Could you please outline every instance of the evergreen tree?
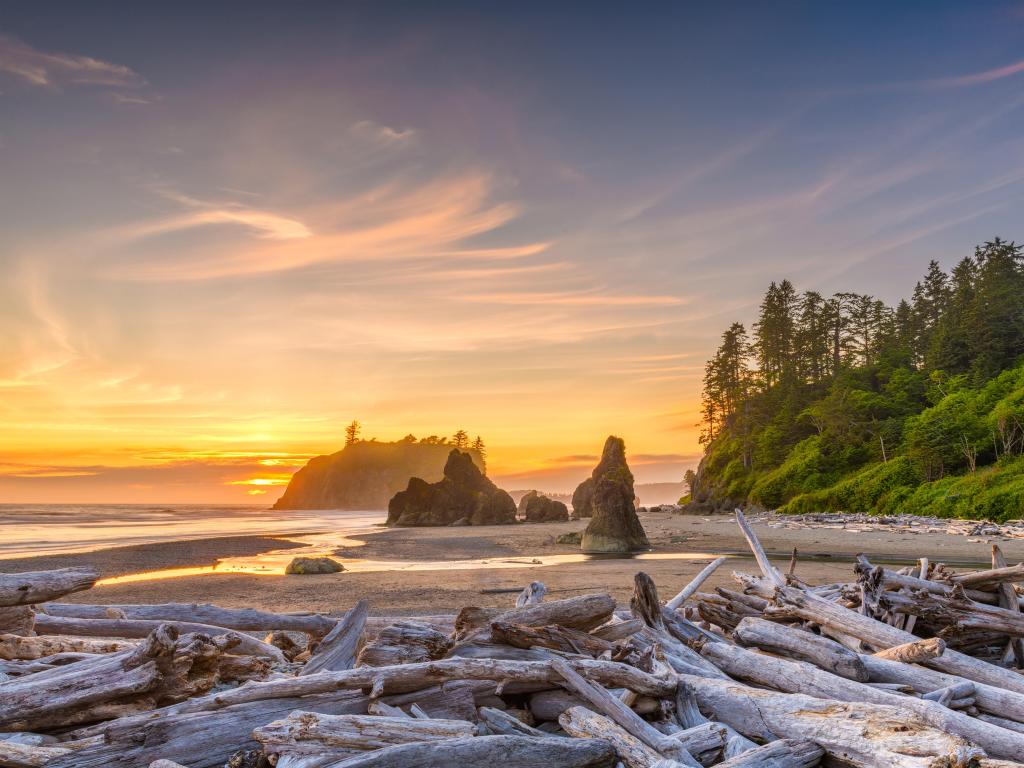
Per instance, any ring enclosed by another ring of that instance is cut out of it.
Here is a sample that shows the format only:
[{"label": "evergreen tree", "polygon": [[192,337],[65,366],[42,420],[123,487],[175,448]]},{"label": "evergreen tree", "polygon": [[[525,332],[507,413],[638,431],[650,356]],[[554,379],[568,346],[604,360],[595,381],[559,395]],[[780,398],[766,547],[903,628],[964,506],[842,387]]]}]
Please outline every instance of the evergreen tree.
[{"label": "evergreen tree", "polygon": [[479,456],[483,467],[486,472],[486,462],[487,452],[485,444],[481,436],[477,435],[472,444],[472,448]]},{"label": "evergreen tree", "polygon": [[466,450],[469,445],[469,437],[466,431],[460,428],[454,435],[452,439],[452,443],[454,447],[460,450]]},{"label": "evergreen tree", "polygon": [[354,420],[345,428],[345,445],[348,446],[358,443],[361,427],[360,421]]}]

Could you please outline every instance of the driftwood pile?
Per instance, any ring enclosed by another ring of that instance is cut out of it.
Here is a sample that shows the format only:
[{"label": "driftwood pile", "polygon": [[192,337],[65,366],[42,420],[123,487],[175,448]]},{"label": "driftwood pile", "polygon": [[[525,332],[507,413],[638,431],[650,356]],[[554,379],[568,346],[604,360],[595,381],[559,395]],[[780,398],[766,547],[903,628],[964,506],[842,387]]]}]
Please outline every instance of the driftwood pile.
[{"label": "driftwood pile", "polygon": [[1002,523],[902,514],[880,516],[861,513],[830,512],[822,513],[788,514],[765,511],[748,513],[749,519],[777,529],[826,529],[841,530],[851,533],[874,531],[905,534],[935,533],[958,536],[974,537],[971,541],[985,542],[1024,538],[1024,519],[1007,520]]},{"label": "driftwood pile", "polygon": [[97,574],[83,568],[0,576],[0,766],[62,768],[208,768],[413,768],[454,766],[675,768],[679,766],[802,768],[821,764],[889,768],[1024,768],[1024,723],[1024,677],[1014,666],[1024,663],[1024,620],[1015,583],[1024,581],[1024,566],[1007,566],[996,549],[992,569],[959,574],[923,561],[915,569],[891,570],[859,559],[856,582],[811,586],[772,565],[742,515],[736,514],[761,570],[759,575],[736,573],[737,587],[704,594],[699,589],[724,559],[714,561],[676,596],[662,604],[651,578],[639,572],[628,612],[603,593],[547,601],[543,584],[532,583],[507,610],[467,607],[454,616],[371,618],[363,601],[340,617],[177,604],[103,606],[49,602],[92,586]]}]

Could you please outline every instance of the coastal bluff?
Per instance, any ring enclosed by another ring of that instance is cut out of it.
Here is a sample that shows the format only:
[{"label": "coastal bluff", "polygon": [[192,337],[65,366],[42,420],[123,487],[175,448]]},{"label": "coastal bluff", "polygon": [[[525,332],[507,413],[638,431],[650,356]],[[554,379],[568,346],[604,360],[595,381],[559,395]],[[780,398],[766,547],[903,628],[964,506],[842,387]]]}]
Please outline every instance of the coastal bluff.
[{"label": "coastal bluff", "polygon": [[[277,510],[315,509],[369,510],[386,508],[394,495],[405,488],[413,476],[432,483],[443,478],[445,465],[452,448],[451,444],[420,441],[409,439],[394,442],[358,441],[333,454],[316,456],[294,474],[284,493],[272,507]],[[475,466],[482,466],[481,456],[475,451],[469,449],[466,454]]]}]

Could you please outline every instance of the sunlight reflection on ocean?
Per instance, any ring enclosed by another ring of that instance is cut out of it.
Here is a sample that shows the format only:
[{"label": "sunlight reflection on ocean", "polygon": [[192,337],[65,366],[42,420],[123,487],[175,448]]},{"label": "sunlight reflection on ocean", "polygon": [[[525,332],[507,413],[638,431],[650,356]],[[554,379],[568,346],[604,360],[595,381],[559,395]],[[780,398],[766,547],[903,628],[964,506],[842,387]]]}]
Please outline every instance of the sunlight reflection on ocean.
[{"label": "sunlight reflection on ocean", "polygon": [[384,511],[345,511],[335,510],[279,511],[252,506],[204,505],[177,505],[169,508],[152,505],[44,505],[0,504],[0,560],[28,556],[86,552],[109,547],[231,536],[331,533],[342,536],[373,530],[386,519]]}]

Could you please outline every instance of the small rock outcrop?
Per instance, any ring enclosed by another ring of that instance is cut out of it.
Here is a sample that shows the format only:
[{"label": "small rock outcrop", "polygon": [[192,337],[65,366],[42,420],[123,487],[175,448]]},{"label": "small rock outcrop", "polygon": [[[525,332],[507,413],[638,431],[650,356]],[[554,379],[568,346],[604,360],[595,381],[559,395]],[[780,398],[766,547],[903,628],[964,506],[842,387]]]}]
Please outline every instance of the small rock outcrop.
[{"label": "small rock outcrop", "polygon": [[521,498],[518,509],[519,514],[529,523],[564,522],[569,520],[568,509],[564,503],[550,498],[535,490],[530,491]]},{"label": "small rock outcrop", "polygon": [[445,465],[443,479],[433,485],[417,477],[411,478],[405,491],[398,492],[389,502],[387,525],[392,526],[444,526],[456,523],[463,524],[463,517],[472,525],[512,524],[516,522],[516,504],[508,493],[494,485],[480,470],[469,454],[453,448]]},{"label": "small rock outcrop", "polygon": [[595,481],[592,477],[584,480],[575,490],[572,497],[572,519],[578,519],[589,518],[593,516],[593,502]]},{"label": "small rock outcrop", "polygon": [[620,438],[612,436],[606,440],[601,460],[593,474],[592,518],[582,536],[581,549],[587,553],[607,553],[624,554],[650,549],[649,541],[636,513],[635,503],[634,480],[626,462],[624,441]]},{"label": "small rock outcrop", "polygon": [[344,566],[340,563],[333,559],[328,557],[296,557],[287,566],[285,572],[288,575],[328,574],[341,572],[345,570]]}]

